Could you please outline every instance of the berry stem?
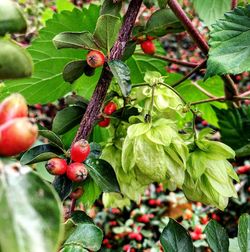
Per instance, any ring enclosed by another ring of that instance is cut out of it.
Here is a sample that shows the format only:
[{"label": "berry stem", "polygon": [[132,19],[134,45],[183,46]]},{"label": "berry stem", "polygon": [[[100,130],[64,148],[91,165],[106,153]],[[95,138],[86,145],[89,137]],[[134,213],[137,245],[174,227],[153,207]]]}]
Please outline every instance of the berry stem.
[{"label": "berry stem", "polygon": [[[194,26],[180,5],[177,1],[178,0],[169,0],[168,3],[169,6],[181,22],[185,28],[186,30],[195,42],[197,45],[205,55],[208,55],[209,47],[207,43],[203,38],[199,32]],[[222,77],[225,83],[224,88],[225,95],[227,99],[228,100],[232,100],[233,96],[238,96],[238,91],[234,84],[234,83],[230,76],[227,74]]]},{"label": "berry stem", "polygon": [[[100,111],[113,76],[107,64],[105,63],[100,77],[92,97],[89,103],[85,113],[81,121],[80,126],[74,139],[73,143],[81,139],[87,139],[93,128],[96,119]],[[126,44],[130,37],[131,33],[133,27],[141,5],[143,0],[132,0],[129,5],[127,11],[125,15],[124,22],[120,30],[118,39],[112,49],[110,55],[110,60],[121,59],[126,45]]]}]

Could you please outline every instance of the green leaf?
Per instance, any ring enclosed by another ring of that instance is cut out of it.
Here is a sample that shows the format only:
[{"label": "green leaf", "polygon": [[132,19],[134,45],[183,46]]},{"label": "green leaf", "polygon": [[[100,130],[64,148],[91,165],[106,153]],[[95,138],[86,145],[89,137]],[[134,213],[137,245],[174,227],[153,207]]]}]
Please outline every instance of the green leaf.
[{"label": "green leaf", "polygon": [[111,71],[119,85],[123,96],[126,97],[128,96],[131,90],[131,89],[130,70],[128,66],[123,62],[119,60],[113,60],[108,63]]},{"label": "green leaf", "polygon": [[109,163],[104,160],[100,159],[96,159],[88,158],[85,162],[87,166],[88,171],[90,175],[98,186],[100,187],[103,192],[120,192],[120,190],[116,175],[112,167]]},{"label": "green leaf", "polygon": [[[11,79],[27,77],[31,75],[33,70],[33,65],[32,60],[28,52],[23,48],[19,46],[13,42],[0,39],[0,49],[1,47],[0,54],[0,79],[4,80],[5,79]],[[0,8],[1,10],[1,5]]]},{"label": "green leaf", "polygon": [[194,5],[194,7],[199,16],[205,23],[208,26],[212,25],[218,19],[223,17],[224,13],[230,10],[231,5],[231,1],[229,0],[192,0]]},{"label": "green leaf", "polygon": [[109,52],[117,38],[121,23],[120,19],[118,17],[107,14],[103,15],[101,15],[98,19],[96,24],[96,28],[93,35],[96,42],[100,47],[106,50]]},{"label": "green leaf", "polygon": [[242,214],[239,220],[238,231],[238,242],[241,252],[249,252],[250,250],[250,215],[248,214]]},{"label": "green leaf", "polygon": [[[188,102],[193,102],[205,99],[207,99],[207,96],[193,85],[191,81],[185,81],[183,84],[179,85],[176,89],[185,99]],[[209,122],[211,124],[217,127],[219,126],[218,124],[218,120],[217,115],[214,109],[214,107],[221,108],[226,108],[226,105],[222,103],[218,102],[214,102],[210,103],[207,103],[196,105],[197,109],[202,113],[202,118]],[[214,95],[219,97],[224,95],[224,85],[223,81],[220,77],[216,76],[214,77],[209,79],[203,82],[204,81],[198,81],[197,85],[198,85],[203,88],[207,91]]]},{"label": "green leaf", "polygon": [[83,212],[79,211],[77,211],[73,213],[72,218],[73,222],[77,224],[77,226],[75,230],[74,231],[65,242],[63,246],[79,244],[81,246],[90,250],[95,251],[99,250],[101,246],[103,238],[103,234],[102,230],[93,223],[92,219]]},{"label": "green leaf", "polygon": [[23,33],[25,32],[27,28],[27,24],[25,19],[20,9],[16,3],[10,0],[5,0],[0,2],[0,36],[6,35],[4,34],[8,32],[10,33],[14,33],[16,32]]},{"label": "green leaf", "polygon": [[239,157],[245,157],[250,155],[250,144],[248,144],[240,148],[235,151],[236,152],[236,156]]},{"label": "green leaf", "polygon": [[182,32],[184,29],[182,25],[170,8],[165,8],[167,9],[161,9],[153,13],[149,19],[146,25],[145,31],[144,32],[152,36],[163,36],[169,33],[175,33]]},{"label": "green leaf", "polygon": [[72,85],[70,85],[63,80],[62,73],[64,66],[69,62],[75,60],[81,60],[86,56],[87,51],[71,49],[69,48],[58,50],[54,47],[52,40],[55,36],[61,32],[67,31],[70,32],[77,32],[86,31],[93,32],[95,28],[95,24],[98,17],[99,7],[96,5],[90,5],[88,9],[84,9],[81,11],[75,8],[72,12],[64,11],[61,13],[53,15],[53,19],[47,21],[46,27],[39,31],[39,37],[33,41],[31,46],[26,50],[30,53],[35,64],[34,68],[35,70],[31,78],[27,78],[20,80],[16,80],[6,81],[3,90],[0,94],[0,100],[9,93],[19,92],[25,97],[29,104],[46,103],[54,101],[73,90],[77,90],[81,89],[81,95],[87,98],[91,97],[93,89],[99,76],[100,71],[96,71],[96,74],[91,78],[84,75]]},{"label": "green leaf", "polygon": [[99,49],[99,48],[94,41],[93,35],[89,32],[87,31],[83,31],[85,32],[63,32],[57,35],[53,38],[53,42],[55,46],[57,49],[68,48],[82,49],[91,50]]},{"label": "green leaf", "polygon": [[73,185],[72,186],[72,181],[68,179],[66,175],[59,175],[61,176],[56,176],[53,182],[53,185],[59,196],[62,201],[63,201],[69,196],[72,191]]},{"label": "green leaf", "polygon": [[62,214],[61,204],[53,188],[49,185],[35,173],[30,171],[29,167],[18,167],[16,163],[0,168],[5,170],[0,175],[0,210],[4,215],[0,222],[0,229],[6,231],[1,233],[0,242],[1,251],[30,252],[38,251],[41,252],[54,252],[58,251],[59,244],[62,238],[63,229],[62,231],[61,221],[63,217]]},{"label": "green leaf", "polygon": [[138,42],[134,41],[129,41],[126,45],[124,52],[123,51],[122,61],[125,61],[132,56],[136,48],[136,43]]},{"label": "green leaf", "polygon": [[229,241],[229,252],[240,252],[240,247],[239,249],[238,241],[237,237],[235,238],[230,238]]},{"label": "green leaf", "polygon": [[63,154],[63,151],[60,149],[50,144],[41,144],[43,145],[38,145],[30,149],[23,154],[20,161],[22,165],[32,164],[44,161],[46,161],[54,157],[58,157],[58,155]]},{"label": "green leaf", "polygon": [[119,16],[120,11],[122,6],[122,1],[119,1],[115,2],[112,0],[104,0],[102,4],[101,10],[100,11],[100,15],[109,14],[115,16]]},{"label": "green leaf", "polygon": [[158,4],[161,9],[166,8],[167,2],[169,0],[158,0]]},{"label": "green leaf", "polygon": [[73,5],[70,1],[66,0],[56,0],[56,6],[58,11],[60,12],[66,10],[72,11],[75,7],[74,4]]},{"label": "green leaf", "polygon": [[224,228],[214,220],[211,220],[207,225],[204,232],[205,232],[208,243],[211,248],[214,252],[228,252],[229,246],[229,238],[225,228]]},{"label": "green leaf", "polygon": [[71,244],[73,245],[68,245],[64,246],[62,250],[59,251],[61,252],[88,252],[88,250],[87,250],[80,245],[76,244]]},{"label": "green leaf", "polygon": [[99,197],[102,192],[98,185],[96,184],[92,178],[87,178],[89,179],[85,180],[83,185],[84,193],[80,199],[81,202],[83,203],[84,207],[89,208],[87,209],[91,208],[94,203]]},{"label": "green leaf", "polygon": [[163,247],[165,252],[181,252],[183,251],[188,252],[192,252],[195,250],[194,249],[191,238],[189,234],[185,229],[185,228],[172,219],[169,219],[169,221],[166,227],[164,228],[160,237],[160,241]]},{"label": "green leaf", "polygon": [[63,134],[71,129],[78,124],[79,124],[85,112],[85,109],[79,106],[78,106],[74,105],[76,106],[71,106],[64,109],[58,112],[57,113],[53,121],[52,128],[52,129],[55,133],[59,135]]},{"label": "green leaf", "polygon": [[51,144],[54,145],[59,148],[64,149],[64,146],[62,141],[61,138],[52,131],[49,130],[45,128],[40,128],[39,131],[39,135],[44,137],[48,139]]},{"label": "green leaf", "polygon": [[244,8],[243,7],[239,7],[230,12],[226,13],[223,19],[218,20],[213,26],[210,35],[209,45],[210,44],[209,56],[207,64],[207,71],[205,77],[206,78],[210,77],[217,74],[220,75],[227,73],[237,74],[246,71],[250,71],[250,45],[249,47],[250,32],[249,25],[250,21],[250,4]]},{"label": "green leaf", "polygon": [[81,76],[83,75],[86,64],[87,64],[86,61],[80,60],[76,60],[78,61],[72,61],[70,62],[64,67],[63,72],[63,79],[67,82],[72,83],[76,80]]}]

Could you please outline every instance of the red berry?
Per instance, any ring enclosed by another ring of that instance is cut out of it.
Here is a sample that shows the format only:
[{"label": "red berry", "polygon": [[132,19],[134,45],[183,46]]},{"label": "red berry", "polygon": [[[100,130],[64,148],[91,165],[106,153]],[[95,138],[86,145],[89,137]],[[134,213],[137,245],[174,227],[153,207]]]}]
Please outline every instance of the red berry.
[{"label": "red berry", "polygon": [[78,187],[72,192],[71,193],[69,197],[72,199],[75,199],[76,200],[80,198],[83,194],[84,191],[82,187]]},{"label": "red berry", "polygon": [[141,44],[141,48],[145,54],[153,55],[155,53],[156,49],[154,43],[150,40],[145,40],[147,41],[143,41]]},{"label": "red berry", "polygon": [[110,118],[104,118],[103,120],[98,122],[98,125],[101,127],[108,127],[110,123]]},{"label": "red berry", "polygon": [[81,182],[85,180],[87,176],[88,173],[86,168],[84,164],[80,163],[71,163],[67,168],[66,174],[69,179],[75,182]]},{"label": "red berry", "polygon": [[105,62],[105,56],[101,51],[94,50],[90,51],[87,55],[87,59],[86,57],[87,63],[87,64],[93,68],[96,68],[102,66]]},{"label": "red berry", "polygon": [[239,174],[243,174],[247,173],[250,169],[250,166],[246,165],[238,167],[237,172]]},{"label": "red berry", "polygon": [[202,227],[200,225],[196,225],[194,229],[194,232],[197,234],[202,234]]},{"label": "red berry", "polygon": [[131,239],[135,239],[133,240],[141,241],[143,238],[141,234],[139,233],[132,232],[127,236]]},{"label": "red berry", "polygon": [[144,215],[138,217],[137,220],[138,222],[145,223],[149,223],[150,221],[150,219],[148,215],[144,214]]},{"label": "red berry", "polygon": [[28,108],[25,99],[19,94],[13,94],[8,97],[4,99],[0,105],[0,125],[3,124],[8,121],[15,118],[27,117],[28,115]]},{"label": "red berry", "polygon": [[212,213],[211,218],[217,221],[220,221],[220,216],[216,215],[218,214]]},{"label": "red berry", "polygon": [[149,35],[145,36],[147,37],[147,40],[154,40],[156,38],[154,37]]},{"label": "red berry", "polygon": [[86,140],[82,139],[73,144],[70,151],[71,155],[71,159],[75,162],[79,162],[80,163],[85,161],[90,153],[90,146]]},{"label": "red berry", "polygon": [[192,240],[200,240],[202,238],[201,234],[197,234],[196,232],[190,232],[190,233]]},{"label": "red berry", "polygon": [[13,156],[25,151],[32,146],[32,145],[36,140],[38,134],[38,130],[37,126],[32,123],[28,118],[17,118],[9,121],[0,126],[0,155],[5,156]]},{"label": "red berry", "polygon": [[53,158],[51,159],[47,162],[45,166],[48,172],[53,175],[62,175],[66,173],[67,168],[67,164],[66,160],[59,158]]},{"label": "red berry", "polygon": [[207,215],[205,216],[200,218],[200,222],[204,225],[206,225],[208,223],[209,219]]},{"label": "red berry", "polygon": [[104,107],[103,111],[105,114],[110,115],[116,111],[117,110],[117,106],[116,103],[112,102],[110,102]]}]

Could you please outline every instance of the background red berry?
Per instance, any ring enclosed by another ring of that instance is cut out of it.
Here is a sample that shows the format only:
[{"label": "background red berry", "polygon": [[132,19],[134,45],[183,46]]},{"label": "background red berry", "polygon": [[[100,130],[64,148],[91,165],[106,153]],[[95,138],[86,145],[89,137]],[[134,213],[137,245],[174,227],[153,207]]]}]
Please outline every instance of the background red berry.
[{"label": "background red berry", "polygon": [[67,168],[67,164],[66,160],[59,158],[53,158],[51,159],[47,162],[45,166],[48,172],[53,175],[62,175],[66,173]]},{"label": "background red berry", "polygon": [[71,158],[74,162],[78,162],[80,163],[85,161],[90,153],[90,146],[87,140],[81,139],[72,145],[70,152],[71,152]]},{"label": "background red berry", "polygon": [[110,123],[110,118],[104,118],[103,120],[98,122],[98,125],[101,127],[108,127]]},{"label": "background red berry", "polygon": [[155,53],[156,49],[154,43],[150,40],[146,40],[141,43],[141,48],[145,54],[153,55]]},{"label": "background red berry", "polygon": [[88,173],[86,168],[84,164],[75,162],[77,163],[72,163],[69,165],[68,166],[66,173],[67,177],[71,180],[75,182],[80,182],[85,180],[87,176]]}]

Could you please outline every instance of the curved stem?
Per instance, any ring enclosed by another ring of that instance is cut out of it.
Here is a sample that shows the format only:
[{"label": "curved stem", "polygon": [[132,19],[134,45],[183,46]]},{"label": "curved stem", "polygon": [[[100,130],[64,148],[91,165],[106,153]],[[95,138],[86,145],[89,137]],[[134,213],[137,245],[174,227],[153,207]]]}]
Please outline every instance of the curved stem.
[{"label": "curved stem", "polygon": [[216,97],[214,98],[213,98],[202,100],[195,102],[190,103],[190,106],[192,106],[200,104],[212,102],[217,101],[224,101],[227,99],[224,97]]},{"label": "curved stem", "polygon": [[248,95],[250,95],[250,90],[248,91],[247,91],[237,96],[240,97],[244,97]]},{"label": "curved stem", "polygon": [[216,97],[212,94],[206,90],[196,83],[195,82],[191,82],[193,86],[194,86],[207,96],[211,98],[218,98]]}]

